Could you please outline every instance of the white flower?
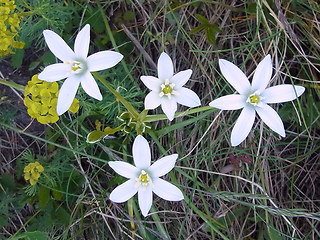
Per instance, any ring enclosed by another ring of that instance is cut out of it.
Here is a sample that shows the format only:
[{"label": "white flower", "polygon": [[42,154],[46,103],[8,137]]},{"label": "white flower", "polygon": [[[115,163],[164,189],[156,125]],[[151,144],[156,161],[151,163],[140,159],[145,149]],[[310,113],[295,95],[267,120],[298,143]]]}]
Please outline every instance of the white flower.
[{"label": "white flower", "polygon": [[287,102],[295,99],[303,94],[305,88],[301,86],[296,86],[285,84],[266,88],[272,76],[272,64],[270,55],[268,55],[258,64],[251,85],[248,79],[240,69],[230,62],[222,59],[219,60],[219,65],[222,73],[227,80],[239,93],[221,97],[213,101],[209,104],[210,106],[224,110],[234,110],[244,108],[236,122],[231,134],[231,142],[232,146],[237,146],[247,137],[252,127],[257,113],[268,127],[282,136],[285,137],[285,132],[282,120],[276,111],[267,104]]},{"label": "white flower", "polygon": [[152,91],[145,97],[145,109],[156,109],[161,103],[162,110],[171,122],[177,109],[177,103],[190,107],[195,107],[200,105],[200,100],[196,93],[182,86],[191,78],[192,70],[190,69],[179,72],[174,75],[173,67],[173,63],[171,59],[167,54],[163,52],[160,56],[158,62],[157,68],[158,72],[158,78],[151,76],[141,76],[142,82]]},{"label": "white flower", "polygon": [[88,57],[89,44],[90,40],[90,26],[88,23],[77,35],[74,46],[74,52],[70,48],[60,36],[50,30],[44,30],[43,33],[46,42],[51,52],[64,63],[58,63],[47,66],[38,76],[38,79],[52,82],[67,78],[66,79],[59,92],[57,106],[57,113],[60,115],[67,111],[71,105],[75,96],[80,83],[85,92],[90,96],[98,100],[102,100],[102,96],[96,82],[90,72],[102,70],[115,66],[123,57],[123,55],[119,53],[111,51],[103,51],[93,54]]},{"label": "white flower", "polygon": [[145,138],[140,135],[136,137],[133,146],[133,157],[135,166],[125,162],[117,161],[109,162],[109,166],[120,175],[129,179],[129,180],[114,189],[110,195],[110,200],[117,203],[121,203],[128,200],[138,192],[138,202],[143,216],[147,216],[152,204],[153,192],[160,197],[169,201],[179,201],[184,198],[182,192],[174,185],[160,178],[159,178],[173,169],[178,155],[174,154],[159,159],[150,166],[151,156],[149,145]]}]

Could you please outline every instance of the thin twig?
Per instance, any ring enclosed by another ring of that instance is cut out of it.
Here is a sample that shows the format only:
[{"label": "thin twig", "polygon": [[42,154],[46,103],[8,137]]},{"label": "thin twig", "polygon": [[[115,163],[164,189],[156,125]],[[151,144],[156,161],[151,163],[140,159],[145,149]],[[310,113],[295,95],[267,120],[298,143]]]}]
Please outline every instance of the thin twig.
[{"label": "thin twig", "polygon": [[124,24],[121,25],[125,33],[132,41],[140,52],[142,53],[146,60],[152,68],[157,69],[156,63],[154,62],[150,56],[144,49],[140,43],[132,34]]}]

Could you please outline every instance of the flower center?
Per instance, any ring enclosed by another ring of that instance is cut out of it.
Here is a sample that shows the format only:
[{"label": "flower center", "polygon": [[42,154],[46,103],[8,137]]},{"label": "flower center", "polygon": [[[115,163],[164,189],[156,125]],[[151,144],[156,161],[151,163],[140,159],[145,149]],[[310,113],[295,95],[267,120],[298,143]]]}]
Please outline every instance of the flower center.
[{"label": "flower center", "polygon": [[174,83],[170,83],[169,79],[166,79],[164,83],[165,84],[161,84],[161,92],[159,94],[160,97],[163,97],[165,95],[170,99],[172,94],[177,96],[178,92],[174,90],[175,85]]},{"label": "flower center", "polygon": [[141,182],[146,183],[148,183],[148,175],[146,174],[141,174],[140,179],[141,177]]},{"label": "flower center", "polygon": [[75,71],[79,69],[81,69],[80,62],[73,62],[72,67],[71,67],[73,71]]},{"label": "flower center", "polygon": [[70,65],[70,69],[69,72],[71,73],[78,74],[82,73],[87,70],[87,65],[85,61],[81,61],[75,60],[70,62],[69,61],[64,63],[66,63],[66,64]]},{"label": "flower center", "polygon": [[259,97],[255,95],[250,97],[250,101],[252,104],[260,102],[259,101]]},{"label": "flower center", "polygon": [[259,93],[255,92],[254,93],[249,95],[246,101],[246,102],[252,104],[250,105],[256,106],[258,105],[260,101],[264,99],[264,97],[260,96],[259,97]]},{"label": "flower center", "polygon": [[164,94],[168,94],[172,92],[172,88],[168,85],[164,87],[162,91],[163,91]]},{"label": "flower center", "polygon": [[143,190],[147,190],[146,189],[148,185],[153,186],[152,181],[150,177],[147,173],[146,171],[142,170],[141,171],[141,172],[138,178],[136,178],[137,183],[136,181],[135,187],[137,187],[138,188],[141,184],[143,188]]}]

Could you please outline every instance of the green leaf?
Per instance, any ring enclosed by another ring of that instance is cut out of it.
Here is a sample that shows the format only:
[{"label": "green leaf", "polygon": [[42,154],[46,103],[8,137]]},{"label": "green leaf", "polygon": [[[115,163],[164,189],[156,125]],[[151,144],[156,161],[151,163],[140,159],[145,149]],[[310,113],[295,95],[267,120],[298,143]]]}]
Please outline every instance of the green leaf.
[{"label": "green leaf", "polygon": [[148,113],[148,110],[143,110],[139,115],[139,117],[138,117],[141,122],[145,122],[144,121]]},{"label": "green leaf", "polygon": [[39,205],[41,208],[45,208],[49,200],[50,196],[50,189],[47,188],[42,186],[40,189],[39,194]]},{"label": "green leaf", "polygon": [[170,132],[188,125],[191,124],[192,124],[201,119],[207,116],[213,112],[214,111],[213,107],[212,109],[205,112],[196,117],[191,118],[184,121],[173,124],[157,131],[156,132],[156,133],[158,136],[168,134]]},{"label": "green leaf", "polygon": [[205,34],[207,39],[210,44],[216,44],[216,33],[220,31],[220,30],[217,26],[213,25],[211,25],[205,29]]},{"label": "green leaf", "polygon": [[33,71],[34,70],[38,67],[41,62],[37,60],[38,61],[34,61],[30,63],[29,67],[29,71]]},{"label": "green leaf", "polygon": [[123,19],[126,21],[131,21],[135,20],[136,16],[134,12],[132,11],[126,11],[123,15]]},{"label": "green leaf", "polygon": [[190,34],[194,34],[206,28],[206,25],[202,24],[194,28],[190,31]]},{"label": "green leaf", "polygon": [[90,132],[87,136],[86,142],[92,144],[97,142],[101,140],[103,137],[108,135],[108,134],[102,131],[98,131],[97,130]]},{"label": "green leaf", "polygon": [[247,8],[246,11],[248,14],[255,14],[257,10],[257,3],[255,2],[251,3],[250,3]]},{"label": "green leaf", "polygon": [[202,24],[206,25],[210,24],[208,19],[207,19],[203,16],[199,14],[195,14],[195,16]]},{"label": "green leaf", "polygon": [[63,196],[62,192],[61,194],[61,189],[57,186],[52,189],[56,189],[58,191],[52,190],[52,194],[55,200],[61,200]]},{"label": "green leaf", "polygon": [[55,217],[56,221],[60,222],[59,223],[67,226],[69,224],[70,218],[70,213],[69,213],[61,206],[57,206],[56,210],[55,211]]},{"label": "green leaf", "polygon": [[56,59],[54,54],[50,51],[48,51],[43,55],[42,60],[44,65],[46,66],[51,64],[56,63]]},{"label": "green leaf", "polygon": [[103,130],[105,131],[97,130],[95,130],[91,132],[88,134],[86,142],[92,144],[97,142],[101,140],[102,138],[107,136],[113,134],[118,131],[121,130],[121,127],[113,128],[107,127]]},{"label": "green leaf", "polygon": [[23,59],[24,55],[24,49],[17,49],[15,54],[13,55],[11,61],[12,59],[12,66],[15,68],[19,68],[22,64]]},{"label": "green leaf", "polygon": [[18,234],[14,237],[10,239],[13,240],[22,240],[20,239],[27,240],[47,240],[48,238],[48,234],[44,232],[39,231],[35,231],[33,232],[26,232],[19,234]]}]

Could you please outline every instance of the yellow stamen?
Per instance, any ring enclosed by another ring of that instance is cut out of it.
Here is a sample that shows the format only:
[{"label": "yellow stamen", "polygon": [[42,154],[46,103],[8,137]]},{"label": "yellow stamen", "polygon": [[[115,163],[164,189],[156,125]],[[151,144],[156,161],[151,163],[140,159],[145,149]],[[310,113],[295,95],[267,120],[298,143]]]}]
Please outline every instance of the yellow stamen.
[{"label": "yellow stamen", "polygon": [[255,95],[251,96],[250,97],[250,102],[254,104],[258,103],[260,101],[259,96]]},{"label": "yellow stamen", "polygon": [[170,94],[172,92],[172,88],[168,85],[166,85],[163,90],[163,93],[166,94]]},{"label": "yellow stamen", "polygon": [[148,175],[146,174],[142,174],[140,177],[142,182],[144,183],[148,183]]},{"label": "yellow stamen", "polygon": [[149,176],[146,172],[147,171],[141,170],[141,172],[138,178],[136,178],[137,183],[136,181],[135,187],[139,188],[141,184],[143,188],[143,190],[146,190],[147,186],[149,185],[153,186],[151,178]]},{"label": "yellow stamen", "polygon": [[72,70],[75,71],[81,69],[80,64],[79,62],[74,62],[72,66]]}]

